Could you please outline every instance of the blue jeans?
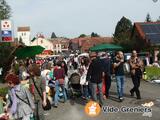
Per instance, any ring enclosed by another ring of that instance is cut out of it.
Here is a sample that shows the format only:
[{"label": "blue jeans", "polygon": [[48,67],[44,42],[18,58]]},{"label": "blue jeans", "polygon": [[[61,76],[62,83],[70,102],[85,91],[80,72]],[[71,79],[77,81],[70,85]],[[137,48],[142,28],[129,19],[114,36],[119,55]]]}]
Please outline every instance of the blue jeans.
[{"label": "blue jeans", "polygon": [[116,76],[117,88],[118,97],[121,98],[119,97],[123,97],[124,87],[124,83],[125,77],[123,76]]},{"label": "blue jeans", "polygon": [[54,102],[56,106],[58,103],[60,91],[59,90],[60,86],[62,88],[63,98],[64,96],[64,101],[68,100],[67,99],[67,97],[64,85],[60,85],[58,80],[56,80],[55,83],[55,91]]},{"label": "blue jeans", "polygon": [[[103,104],[103,99],[102,86],[102,82],[100,83],[96,84],[98,83],[90,83],[91,85],[91,92],[92,98],[94,101],[98,101],[98,99],[97,98],[99,98],[99,101],[102,106]],[[97,89],[98,87],[98,91],[99,93],[98,92],[99,97],[98,97],[97,96]]]},{"label": "blue jeans", "polygon": [[82,97],[88,98],[89,96],[88,89],[89,89],[88,85],[82,85]]}]

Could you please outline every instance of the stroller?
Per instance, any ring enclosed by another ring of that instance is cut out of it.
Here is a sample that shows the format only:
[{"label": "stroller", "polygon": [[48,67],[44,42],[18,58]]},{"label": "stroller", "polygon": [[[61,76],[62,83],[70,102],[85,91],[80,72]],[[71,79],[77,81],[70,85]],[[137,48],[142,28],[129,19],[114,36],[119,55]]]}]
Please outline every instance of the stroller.
[{"label": "stroller", "polygon": [[76,95],[77,97],[81,96],[81,88],[80,81],[80,77],[79,73],[75,72],[73,73],[72,73],[69,79],[68,84],[68,93],[69,97],[74,98],[75,98]]}]

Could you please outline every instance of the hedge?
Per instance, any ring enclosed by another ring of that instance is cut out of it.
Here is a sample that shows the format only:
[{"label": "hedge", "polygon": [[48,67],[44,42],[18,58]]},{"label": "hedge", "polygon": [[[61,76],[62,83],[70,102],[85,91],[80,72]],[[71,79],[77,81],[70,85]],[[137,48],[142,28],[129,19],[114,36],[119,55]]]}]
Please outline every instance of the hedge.
[{"label": "hedge", "polygon": [[145,67],[146,74],[147,76],[147,80],[154,80],[152,79],[156,80],[154,79],[160,79],[160,68],[156,67]]},{"label": "hedge", "polygon": [[2,97],[6,96],[6,95],[8,92],[8,87],[1,87],[0,90],[0,96]]}]

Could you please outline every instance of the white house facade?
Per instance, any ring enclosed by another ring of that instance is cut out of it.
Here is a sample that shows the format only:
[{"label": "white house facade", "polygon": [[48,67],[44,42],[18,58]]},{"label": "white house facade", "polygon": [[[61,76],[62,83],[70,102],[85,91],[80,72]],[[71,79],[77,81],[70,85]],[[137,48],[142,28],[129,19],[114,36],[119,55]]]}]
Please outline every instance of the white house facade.
[{"label": "white house facade", "polygon": [[30,28],[31,27],[18,27],[17,34],[18,39],[19,43],[21,40],[25,45],[30,46],[31,35]]},{"label": "white house facade", "polygon": [[36,38],[32,43],[31,41],[31,46],[34,46],[39,45],[45,48],[45,50],[52,50],[53,52],[53,43],[50,41],[44,38]]}]

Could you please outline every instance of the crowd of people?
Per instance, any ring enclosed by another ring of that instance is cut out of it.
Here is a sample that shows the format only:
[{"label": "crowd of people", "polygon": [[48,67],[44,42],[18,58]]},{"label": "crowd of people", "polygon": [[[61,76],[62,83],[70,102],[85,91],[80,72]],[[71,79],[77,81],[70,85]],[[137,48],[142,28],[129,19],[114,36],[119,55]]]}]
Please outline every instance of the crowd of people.
[{"label": "crowd of people", "polygon": [[[126,61],[124,60],[124,56],[122,51],[118,51],[115,57],[111,57],[105,52],[98,53],[94,52],[90,53],[89,56],[82,56],[78,57],[77,55],[66,58],[62,57],[58,57],[51,60],[46,60],[41,64],[36,62],[35,60],[29,59],[25,61],[19,61],[15,60],[13,64],[11,69],[5,78],[8,84],[9,90],[7,99],[7,103],[4,108],[6,112],[10,114],[14,119],[19,120],[29,120],[35,118],[38,120],[45,120],[44,112],[44,108],[48,103],[48,98],[49,98],[51,105],[56,108],[58,107],[60,101],[63,99],[63,103],[64,102],[71,98],[71,93],[69,93],[72,89],[70,84],[71,78],[77,80],[80,87],[80,94],[83,99],[88,100],[92,100],[98,102],[102,107],[104,104],[104,100],[110,96],[111,78],[112,74],[116,74],[115,75],[117,86],[117,95],[120,102],[124,100],[125,73],[125,65]],[[140,91],[139,90],[140,84],[140,80],[142,77],[143,67],[143,63],[141,59],[137,57],[137,52],[134,50],[131,57],[127,62],[130,66],[129,69],[133,83],[133,88],[129,91],[132,97],[136,92],[137,99],[141,99]],[[77,78],[72,78],[73,73],[76,73]]]}]

